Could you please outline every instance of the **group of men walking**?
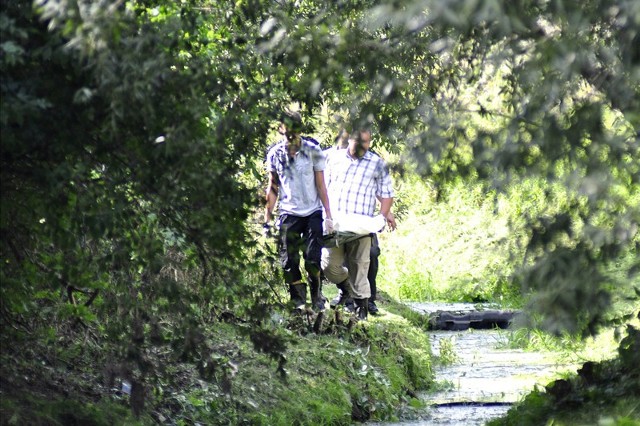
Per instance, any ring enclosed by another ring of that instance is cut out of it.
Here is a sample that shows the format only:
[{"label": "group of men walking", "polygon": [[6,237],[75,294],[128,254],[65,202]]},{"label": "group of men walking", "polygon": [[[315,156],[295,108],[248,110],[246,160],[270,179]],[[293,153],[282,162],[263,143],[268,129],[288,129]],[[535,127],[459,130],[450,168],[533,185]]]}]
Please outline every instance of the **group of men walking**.
[{"label": "group of men walking", "polygon": [[[349,134],[343,130],[337,137],[335,146],[323,152],[317,141],[301,135],[302,119],[298,112],[286,111],[282,116],[279,131],[283,136],[282,140],[270,149],[266,159],[268,178],[266,193],[265,228],[270,228],[276,203],[279,201],[279,216],[277,220],[279,257],[294,309],[304,310],[307,298],[306,286],[300,269],[301,253],[309,285],[311,303],[314,310],[324,311],[326,302],[321,289],[321,274],[338,286],[338,296],[331,301],[331,306],[344,305],[355,313],[358,319],[365,320],[369,313],[376,314],[378,310],[375,301],[379,248],[375,229],[349,233],[350,238],[334,239],[333,245],[324,244],[324,235],[334,234],[334,223],[344,231],[348,222],[363,222],[375,216],[384,218],[381,228],[386,224],[392,231],[397,226],[391,209],[394,195],[387,164],[381,158],[370,150],[371,132],[366,129],[359,129]],[[379,211],[376,216],[376,207],[379,203]]]}]

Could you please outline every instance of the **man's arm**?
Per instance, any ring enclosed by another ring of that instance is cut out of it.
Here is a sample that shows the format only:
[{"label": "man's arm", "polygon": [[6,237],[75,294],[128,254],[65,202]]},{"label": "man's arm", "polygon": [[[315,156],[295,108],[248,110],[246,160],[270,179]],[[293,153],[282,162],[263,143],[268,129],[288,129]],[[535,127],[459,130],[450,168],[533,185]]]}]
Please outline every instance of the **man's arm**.
[{"label": "man's arm", "polygon": [[380,214],[385,218],[391,230],[396,230],[396,225],[395,218],[391,210],[392,205],[394,200],[393,198],[386,198],[378,197],[381,204],[380,210]]},{"label": "man's arm", "polygon": [[321,201],[325,210],[326,219],[332,219],[328,196],[324,178],[324,171],[314,171],[315,179],[315,184]]},{"label": "man's arm", "polygon": [[264,219],[264,223],[270,223],[272,219],[273,210],[274,210],[278,195],[279,185],[279,178],[275,172],[269,172],[269,181],[267,185],[266,192],[266,203]]},{"label": "man's arm", "polygon": [[376,197],[380,203],[380,213],[385,219],[389,227],[392,231],[396,229],[396,224],[395,217],[391,211],[394,199],[393,198],[393,192],[392,183],[388,167],[382,159],[377,170],[379,173],[376,184]]}]

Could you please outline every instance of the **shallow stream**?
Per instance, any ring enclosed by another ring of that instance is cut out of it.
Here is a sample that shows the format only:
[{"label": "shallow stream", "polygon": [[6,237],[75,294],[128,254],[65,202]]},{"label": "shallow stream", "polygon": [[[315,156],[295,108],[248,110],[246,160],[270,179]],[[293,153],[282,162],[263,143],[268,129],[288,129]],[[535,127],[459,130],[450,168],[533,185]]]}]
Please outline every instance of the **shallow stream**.
[{"label": "shallow stream", "polygon": [[[504,415],[512,404],[520,400],[538,385],[543,386],[557,378],[564,372],[575,370],[577,366],[559,363],[559,354],[544,352],[527,352],[520,350],[506,348],[508,330],[477,330],[471,329],[463,331],[429,331],[433,354],[454,361],[444,365],[438,365],[434,368],[436,381],[441,390],[419,395],[429,408],[419,421],[395,423],[384,423],[385,426],[398,425],[406,426],[439,425],[453,426],[484,425],[487,421]],[[479,306],[470,304],[435,304],[416,303],[409,305],[415,310],[425,314],[438,311],[459,312],[470,312],[476,310]]]}]

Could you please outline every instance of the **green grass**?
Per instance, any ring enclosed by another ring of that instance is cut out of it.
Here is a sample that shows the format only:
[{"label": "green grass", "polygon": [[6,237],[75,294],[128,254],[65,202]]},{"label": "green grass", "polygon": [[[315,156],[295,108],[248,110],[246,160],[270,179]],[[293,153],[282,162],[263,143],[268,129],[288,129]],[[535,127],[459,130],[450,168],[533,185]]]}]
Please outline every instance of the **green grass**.
[{"label": "green grass", "polygon": [[[41,375],[42,365],[27,363],[8,371],[9,358],[3,360],[3,391],[0,412],[4,424],[132,424],[149,425],[170,421],[181,426],[196,423],[212,425],[242,424],[263,425],[350,425],[355,420],[396,420],[400,414],[408,415],[421,408],[421,403],[415,396],[417,392],[429,389],[433,382],[429,339],[422,329],[413,326],[410,321],[383,308],[382,315],[363,323],[351,323],[348,316],[336,318],[336,311],[328,311],[322,334],[314,334],[302,323],[283,313],[284,322],[272,325],[278,333],[285,336],[289,342],[286,352],[285,376],[278,369],[278,363],[266,354],[257,352],[242,331],[243,324],[213,323],[205,332],[208,347],[215,348],[218,362],[207,380],[201,377],[192,364],[177,362],[168,349],[159,351],[157,361],[165,370],[154,380],[149,377],[145,407],[145,415],[136,420],[128,406],[129,398],[103,386],[98,375],[83,371],[96,366],[97,359],[77,362],[72,370],[63,363]],[[31,387],[21,379],[28,376],[34,378]],[[3,392],[9,384],[14,385],[11,393]],[[34,353],[48,349],[33,347]],[[67,381],[66,386],[52,386]],[[92,402],[98,396],[100,403]]]},{"label": "green grass", "polygon": [[140,425],[150,422],[150,418],[135,419],[130,410],[117,402],[103,401],[97,403],[87,402],[82,402],[67,398],[56,398],[52,400],[43,395],[26,394],[19,392],[18,394],[10,393],[0,398],[0,417],[3,425],[29,425],[66,426],[70,424],[103,426],[107,426],[115,424]]},{"label": "green grass", "polygon": [[[402,184],[400,205],[408,212],[398,220],[398,229],[394,232],[386,232],[380,235],[380,243],[382,252],[379,279],[379,287],[393,297],[401,300],[467,302],[491,301],[506,304],[517,304],[517,296],[508,284],[508,277],[513,270],[509,255],[514,242],[509,240],[508,217],[506,213],[498,215],[493,199],[461,185],[455,186],[450,190],[444,202],[437,202],[424,183],[419,181],[409,181]],[[414,194],[423,194],[420,198]]]},{"label": "green grass", "polygon": [[247,384],[252,383],[251,388],[255,389],[254,396],[261,395],[263,399],[255,414],[248,417],[253,424],[351,424],[354,411],[361,411],[364,418],[389,419],[396,415],[396,408],[410,402],[406,395],[419,389],[427,389],[432,380],[428,338],[420,330],[415,330],[401,317],[388,313],[380,318],[373,318],[366,324],[360,324],[345,336],[341,337],[333,335],[310,335],[302,337],[287,353],[289,377],[284,381],[280,380],[273,371],[260,369],[259,365],[266,361],[258,355],[237,381]]},{"label": "green grass", "polygon": [[575,426],[593,425],[604,426],[640,426],[640,404],[638,400],[638,395],[618,396],[615,401],[601,401],[580,396],[583,400],[563,407],[556,406],[547,393],[540,391],[534,391],[525,398],[525,400],[509,411],[505,417],[491,421],[486,425],[491,426],[534,426],[538,425]]}]

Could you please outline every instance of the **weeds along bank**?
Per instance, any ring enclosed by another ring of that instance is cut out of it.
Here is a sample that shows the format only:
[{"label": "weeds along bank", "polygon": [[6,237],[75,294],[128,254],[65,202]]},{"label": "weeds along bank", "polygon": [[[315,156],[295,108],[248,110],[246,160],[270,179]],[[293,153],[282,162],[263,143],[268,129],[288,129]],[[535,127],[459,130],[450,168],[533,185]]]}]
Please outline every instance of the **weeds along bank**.
[{"label": "weeds along bank", "polygon": [[279,369],[279,363],[267,355],[256,351],[246,332],[246,322],[211,322],[203,334],[213,355],[209,364],[199,364],[209,371],[198,370],[193,364],[180,359],[171,347],[161,346],[148,353],[147,363],[156,367],[153,373],[148,372],[144,406],[139,417],[133,416],[130,409],[132,395],[123,392],[123,379],[116,375],[109,385],[103,366],[109,364],[97,341],[88,338],[60,339],[50,345],[24,341],[2,351],[2,397],[0,401],[2,424],[44,424],[51,425],[82,424],[207,424],[211,425],[248,424],[267,425],[316,424],[347,425],[356,420],[387,420],[411,414],[412,408],[421,404],[414,396],[418,391],[428,389],[432,381],[430,350],[428,339],[423,331],[411,325],[405,318],[388,312],[365,323],[356,324],[330,311],[319,333],[313,333],[310,323],[280,316],[267,326],[286,338],[285,363]]},{"label": "weeds along bank", "polygon": [[286,379],[279,378],[274,368],[264,368],[264,358],[258,355],[253,358],[237,383],[243,387],[249,402],[256,408],[240,414],[237,420],[248,420],[252,423],[269,425],[312,424],[351,424],[355,421],[378,420],[392,420],[411,411],[411,407],[422,404],[415,398],[416,392],[428,388],[432,382],[430,351],[428,339],[423,331],[412,327],[406,319],[387,312],[381,317],[370,318],[368,322],[355,325],[349,321],[328,319],[324,334],[299,334],[306,327],[290,329],[293,341],[287,353]]},{"label": "weeds along bank", "polygon": [[[440,188],[409,173],[397,178],[397,197],[394,205],[398,218],[398,229],[393,233],[385,232],[380,235],[381,250],[379,288],[400,300],[463,302],[494,302],[513,307],[522,307],[531,295],[537,297],[529,303],[547,302],[561,291],[568,295],[580,292],[581,281],[568,279],[556,288],[538,290],[530,285],[523,287],[521,276],[533,263],[537,255],[532,235],[541,222],[562,214],[570,204],[575,202],[563,187],[550,185],[540,178],[525,179],[504,189],[502,194],[483,190],[481,184],[457,181]],[[634,292],[629,280],[622,273],[638,262],[637,249],[618,253],[617,261],[598,265],[597,272],[607,283],[603,288],[609,291],[614,301]],[[612,221],[611,217],[602,216],[597,223],[587,223],[581,217],[567,215],[571,227],[564,235],[546,235],[543,231],[536,239],[553,238],[559,253],[565,248],[581,244],[580,235],[594,231],[596,225],[606,229]],[[549,314],[539,307],[531,306],[538,313]],[[562,277],[564,271],[555,271]],[[534,285],[542,285],[534,279]],[[636,204],[640,202],[636,193]],[[548,278],[553,279],[552,271]]]},{"label": "weeds along bank", "polygon": [[429,184],[414,177],[405,177],[398,186],[397,206],[399,211],[398,229],[393,233],[383,233],[379,239],[382,250],[379,287],[400,300],[435,301],[493,301],[513,304],[518,302],[517,289],[509,285],[509,276],[515,269],[511,255],[517,251],[518,234],[510,233],[509,222],[514,207],[505,199],[496,199],[492,194],[484,195],[480,188],[458,183],[438,192]]}]

